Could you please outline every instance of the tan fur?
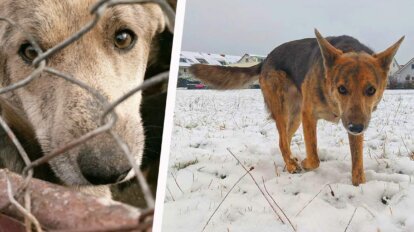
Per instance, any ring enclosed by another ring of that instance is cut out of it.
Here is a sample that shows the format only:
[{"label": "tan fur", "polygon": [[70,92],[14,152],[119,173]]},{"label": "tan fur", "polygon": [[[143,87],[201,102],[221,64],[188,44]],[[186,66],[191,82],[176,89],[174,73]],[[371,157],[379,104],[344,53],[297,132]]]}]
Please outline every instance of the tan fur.
[{"label": "tan fur", "polygon": [[211,85],[218,89],[230,89],[239,88],[245,86],[250,83],[259,78],[261,64],[246,68],[232,67],[225,67],[221,66],[196,64],[190,67],[190,71],[193,75],[202,80],[207,84]]},{"label": "tan fur", "polygon": [[[165,24],[164,14],[157,4],[147,3],[145,4],[119,5],[106,10],[98,25],[80,39],[47,60],[47,66],[68,74],[101,92],[110,102],[115,100],[134,87],[142,83],[151,49],[152,38],[164,30]],[[46,154],[100,126],[99,118],[103,108],[89,93],[77,86],[44,72],[41,76],[23,88],[2,95],[1,102],[2,114],[14,130],[21,130],[20,139],[34,141],[40,145],[42,154]],[[34,37],[43,50],[49,49],[75,33],[94,17],[89,14],[90,7],[97,1],[91,0],[66,0],[62,1],[46,0],[1,0],[0,5],[0,17],[6,17],[21,25],[23,29]],[[95,168],[96,175],[102,175],[116,165],[129,166],[126,159],[112,138],[107,134],[102,134],[82,145],[50,161],[50,166],[63,184],[76,186],[91,185],[81,173],[79,163],[79,153],[87,153],[83,162],[94,162],[89,165]],[[3,87],[27,77],[34,69],[22,60],[18,53],[19,47],[28,40],[17,28],[12,27],[0,21],[0,82]],[[139,109],[142,95],[136,94],[115,109],[119,118],[114,130],[129,146],[139,165],[142,159],[144,136]],[[125,28],[132,30],[137,36],[137,41],[133,49],[127,52],[116,50],[113,41],[114,33]]]},{"label": "tan fur", "polygon": [[[277,70],[272,62],[278,54],[290,54],[289,49],[296,49],[291,45],[282,45],[274,50],[263,63],[250,68],[238,68],[197,65],[191,67],[192,73],[201,80],[219,89],[227,89],[236,88],[255,80],[258,75],[265,102],[276,124],[279,134],[279,146],[288,171],[292,173],[298,172],[302,169],[309,170],[317,168],[320,163],[317,150],[317,120],[322,119],[336,123],[341,120],[348,132],[352,159],[352,184],[357,185],[366,182],[363,167],[363,133],[368,126],[372,113],[380,101],[386,85],[389,66],[403,38],[383,52],[371,55],[364,52],[343,52],[332,45],[316,31],[315,32],[322,58],[308,61],[312,64],[306,71],[304,79],[299,88],[292,77],[282,70]],[[292,154],[290,148],[291,139],[302,121],[306,151],[306,158],[302,161],[300,166],[297,159]],[[362,125],[364,129],[356,134],[349,129],[350,124]],[[375,95],[369,96],[365,93],[368,86],[374,86],[376,90]],[[349,92],[345,94],[339,94],[338,87],[342,85],[346,86]]]},{"label": "tan fur", "polygon": [[277,129],[279,132],[279,146],[282,151],[283,158],[286,164],[287,170],[292,173],[300,171],[300,167],[297,162],[298,160],[292,154],[290,148],[291,138],[300,125],[301,115],[299,114],[301,106],[301,94],[291,80],[290,80],[285,72],[276,70],[269,70],[268,72],[264,73],[259,80],[265,101],[266,105],[270,111],[272,117],[276,123]]}]

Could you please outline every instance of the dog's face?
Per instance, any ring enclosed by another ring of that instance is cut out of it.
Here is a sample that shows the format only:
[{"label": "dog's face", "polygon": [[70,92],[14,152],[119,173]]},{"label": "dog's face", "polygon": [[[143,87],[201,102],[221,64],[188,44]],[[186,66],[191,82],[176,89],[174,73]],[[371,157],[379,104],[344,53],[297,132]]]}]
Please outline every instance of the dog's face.
[{"label": "dog's face", "polygon": [[357,135],[362,133],[367,129],[371,116],[372,111],[376,108],[381,99],[386,86],[389,67],[396,52],[403,39],[401,39],[395,44],[383,52],[377,54],[371,55],[364,52],[354,53],[356,52],[344,53],[333,46],[316,31],[317,39],[322,53],[329,92],[339,109],[340,117],[344,127],[350,134]]},{"label": "dog's face", "polygon": [[[157,4],[148,3],[146,4],[120,5],[107,9],[96,26],[80,39],[48,59],[46,65],[74,77],[99,91],[110,103],[142,83],[153,37],[164,29],[165,23],[163,12]],[[77,86],[44,71],[39,77],[26,86],[3,96],[22,111],[33,127],[37,140],[46,154],[99,127],[103,108],[99,102],[88,92]],[[44,52],[72,35],[93,19],[89,12],[96,0],[64,0],[60,1],[50,0],[2,0],[0,4],[0,17],[7,17],[19,24],[25,31],[33,36]],[[88,142],[53,159],[49,163],[56,174],[66,185],[81,185],[114,183],[125,178],[131,167],[123,153],[109,134],[101,134]],[[25,35],[17,28],[2,22],[0,26],[0,76],[3,87],[26,78],[34,69],[31,64],[37,54]],[[144,136],[139,109],[142,95],[136,94],[117,107],[118,121],[113,130],[127,143],[138,164],[140,164],[143,151]]]}]

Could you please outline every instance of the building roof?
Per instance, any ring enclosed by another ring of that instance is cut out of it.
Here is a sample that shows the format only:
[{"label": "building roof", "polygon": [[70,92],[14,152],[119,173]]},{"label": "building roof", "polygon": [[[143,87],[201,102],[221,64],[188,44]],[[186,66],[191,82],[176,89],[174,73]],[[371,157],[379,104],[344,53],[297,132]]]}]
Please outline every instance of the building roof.
[{"label": "building roof", "polygon": [[401,71],[407,68],[408,66],[409,68],[411,64],[414,64],[414,57],[404,65],[399,67],[401,68],[396,72],[397,74],[401,73]]},{"label": "building roof", "polygon": [[264,59],[267,57],[262,55],[252,54],[247,53],[245,54],[241,57],[237,63],[243,63],[243,59],[246,57],[254,57]]},{"label": "building roof", "polygon": [[265,55],[261,55],[255,54],[247,53],[242,56],[242,57],[249,56],[249,57],[253,57],[266,58],[266,56]]},{"label": "building roof", "polygon": [[179,65],[182,67],[186,67],[190,66],[194,64],[204,63],[212,65],[225,65],[235,63],[241,58],[240,56],[236,56],[220,54],[215,54],[196,52],[185,51],[181,51],[180,57],[180,61]]}]

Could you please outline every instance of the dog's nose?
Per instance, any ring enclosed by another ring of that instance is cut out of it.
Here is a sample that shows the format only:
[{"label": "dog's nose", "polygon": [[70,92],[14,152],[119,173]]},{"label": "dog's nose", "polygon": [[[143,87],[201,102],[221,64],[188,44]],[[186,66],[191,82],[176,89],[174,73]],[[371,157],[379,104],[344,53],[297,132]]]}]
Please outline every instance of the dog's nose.
[{"label": "dog's nose", "polygon": [[89,182],[94,185],[100,185],[111,184],[119,182],[123,180],[128,174],[131,169],[132,168],[128,168],[128,169],[122,172],[110,171],[99,173],[95,171],[89,169],[87,170],[81,170],[82,174],[86,179]]},{"label": "dog's nose", "polygon": [[128,174],[132,167],[128,160],[123,153],[116,149],[111,147],[104,143],[103,144],[99,144],[100,148],[91,149],[87,147],[80,151],[78,155],[77,160],[79,167],[80,171],[83,176],[90,184],[95,185],[113,184],[119,181],[124,179]]},{"label": "dog's nose", "polygon": [[348,130],[353,133],[357,133],[355,134],[361,133],[364,129],[364,125],[362,124],[354,124],[350,123],[348,126]]}]

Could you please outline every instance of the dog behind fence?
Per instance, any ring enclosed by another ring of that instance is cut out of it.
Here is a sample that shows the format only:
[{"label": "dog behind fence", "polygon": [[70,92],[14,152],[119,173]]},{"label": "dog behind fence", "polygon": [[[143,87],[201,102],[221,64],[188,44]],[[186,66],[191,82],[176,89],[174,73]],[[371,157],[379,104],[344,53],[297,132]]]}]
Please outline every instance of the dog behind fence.
[{"label": "dog behind fence", "polygon": [[[117,106],[133,95],[160,83],[165,82],[168,78],[168,72],[163,72],[147,80],[141,85],[134,88],[115,101],[111,103],[106,100],[99,91],[82,82],[69,74],[59,71],[47,66],[46,59],[60,51],[81,38],[88,32],[96,26],[106,9],[113,6],[121,4],[132,4],[152,2],[158,4],[164,12],[169,22],[167,27],[173,34],[175,14],[174,11],[166,1],[162,0],[100,0],[91,8],[91,12],[93,19],[73,35],[57,45],[45,51],[40,48],[33,36],[25,32],[22,27],[15,22],[8,18],[0,17],[0,21],[18,29],[26,36],[30,43],[38,54],[37,58],[32,63],[35,68],[29,76],[22,80],[0,89],[0,95],[24,87],[40,76],[43,73],[47,73],[57,78],[60,78],[87,91],[90,94],[101,104],[104,109],[101,116],[101,126],[89,132],[70,142],[64,146],[50,152],[37,160],[31,161],[25,150],[13,132],[2,117],[0,115],[0,124],[11,140],[16,147],[25,164],[23,173],[24,179],[20,181],[6,172],[1,172],[5,177],[8,196],[8,200],[6,205],[0,205],[0,212],[11,204],[15,207],[25,219],[26,227],[29,231],[33,225],[38,231],[42,231],[42,225],[31,212],[31,194],[29,190],[33,179],[33,169],[38,166],[43,164],[67,151],[76,147],[103,133],[107,133],[114,139],[129,161],[134,171],[144,195],[148,207],[144,212],[152,212],[154,208],[154,200],[144,177],[133,157],[126,143],[112,129],[117,120],[117,115],[114,110]],[[123,229],[140,229],[145,230],[151,227],[151,223],[146,222],[147,227],[143,228],[138,221],[138,224],[131,228],[107,228],[107,231]],[[24,195],[24,206],[14,199]],[[12,181],[18,181],[18,185],[12,189]],[[90,228],[90,232],[98,228]],[[105,230],[105,228],[99,228],[99,230]],[[141,216],[148,216],[145,213]]]}]

